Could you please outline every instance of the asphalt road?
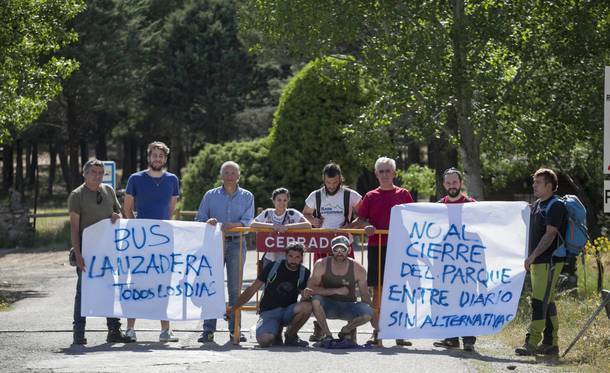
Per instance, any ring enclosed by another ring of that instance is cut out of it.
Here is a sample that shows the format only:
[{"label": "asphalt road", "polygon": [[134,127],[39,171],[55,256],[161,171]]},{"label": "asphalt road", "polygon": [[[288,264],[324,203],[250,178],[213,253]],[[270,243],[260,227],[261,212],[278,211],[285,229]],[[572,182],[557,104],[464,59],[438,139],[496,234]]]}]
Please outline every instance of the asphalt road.
[{"label": "asphalt road", "polygon": [[[512,357],[510,346],[505,346],[490,337],[483,337],[477,345],[477,353],[467,353],[460,350],[447,351],[432,347],[431,340],[416,340],[413,347],[399,347],[387,340],[381,348],[354,350],[324,350],[311,347],[304,349],[281,347],[265,349],[259,348],[250,334],[256,322],[256,315],[252,312],[244,312],[242,326],[249,341],[236,346],[229,342],[225,322],[220,320],[215,344],[202,345],[197,342],[201,321],[173,322],[172,325],[180,341],[166,344],[158,342],[159,325],[157,321],[137,320],[138,342],[130,344],[109,344],[105,342],[106,333],[105,318],[89,318],[87,326],[88,346],[71,346],[72,336],[71,328],[74,291],[76,280],[74,268],[67,265],[67,252],[32,252],[0,250],[0,291],[20,299],[8,311],[0,312],[0,371],[87,372],[143,371],[150,372],[202,371],[211,372],[364,372],[368,373],[416,371],[425,372],[528,371],[552,370],[553,366],[537,364],[532,359]],[[245,283],[251,282],[255,276],[255,253],[249,252],[246,264]],[[371,326],[359,328],[358,341],[363,344],[370,336]],[[306,341],[313,326],[311,318],[300,334]],[[336,332],[340,329],[342,322],[331,322],[331,329]]]}]

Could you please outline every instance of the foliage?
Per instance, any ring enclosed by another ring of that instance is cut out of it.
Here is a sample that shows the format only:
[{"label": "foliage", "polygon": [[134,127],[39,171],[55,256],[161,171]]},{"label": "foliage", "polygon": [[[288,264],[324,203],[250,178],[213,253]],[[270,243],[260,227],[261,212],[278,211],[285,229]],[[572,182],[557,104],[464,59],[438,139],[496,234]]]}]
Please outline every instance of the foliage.
[{"label": "foliage", "polygon": [[194,157],[185,170],[182,179],[181,189],[180,210],[196,210],[205,192],[210,189],[220,185],[219,175],[220,167],[225,161],[232,160],[238,163],[241,169],[241,175],[239,185],[253,193],[257,207],[263,205],[268,201],[274,185],[273,181],[269,176],[270,165],[269,160],[269,141],[266,137],[250,141],[232,142],[221,144],[209,144],[203,147],[196,157]]},{"label": "foliage", "polygon": [[7,140],[10,134],[19,131],[36,119],[46,107],[47,103],[61,91],[61,81],[69,76],[79,65],[76,60],[55,56],[54,53],[69,43],[75,41],[77,36],[67,23],[84,9],[83,0],[49,0],[45,1],[27,0],[5,0],[0,8],[0,141]]},{"label": "foliage", "polygon": [[416,191],[418,195],[418,199],[434,196],[436,192],[435,185],[435,171],[427,167],[416,164],[413,164],[408,167],[406,171],[398,170],[397,172],[400,184],[412,191]]},{"label": "foliage", "polygon": [[273,126],[270,135],[270,160],[273,176],[278,186],[285,186],[291,191],[292,199],[295,206],[302,206],[307,195],[321,183],[321,172],[324,165],[332,160],[340,165],[347,183],[354,185],[362,164],[370,163],[368,159],[358,159],[348,146],[342,129],[355,121],[361,108],[368,100],[368,92],[364,85],[362,73],[350,60],[334,57],[326,57],[310,62],[293,78],[285,88],[274,116]]}]

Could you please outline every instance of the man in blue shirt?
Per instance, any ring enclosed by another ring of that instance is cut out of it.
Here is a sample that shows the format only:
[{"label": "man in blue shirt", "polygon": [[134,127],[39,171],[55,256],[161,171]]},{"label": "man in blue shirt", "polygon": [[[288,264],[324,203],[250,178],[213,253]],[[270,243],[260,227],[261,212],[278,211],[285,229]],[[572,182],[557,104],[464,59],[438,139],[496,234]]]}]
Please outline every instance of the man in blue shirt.
[{"label": "man in blue shirt", "polygon": [[[125,217],[130,218],[170,220],[173,214],[179,194],[179,182],[177,176],[164,170],[170,150],[163,142],[151,142],[147,150],[149,169],[134,173],[128,179],[124,203]],[[158,341],[165,342],[175,342],[179,339],[173,334],[168,320],[161,320],[161,332]],[[128,318],[126,335],[134,341],[136,340],[135,325],[135,318]],[[136,214],[134,216],[134,206]]]},{"label": "man in blue shirt", "polygon": [[[254,198],[251,192],[239,187],[240,169],[238,164],[232,161],[228,161],[222,164],[220,171],[222,186],[210,190],[206,192],[200,204],[195,220],[214,225],[221,223],[224,234],[224,259],[227,270],[227,285],[229,297],[229,305],[233,306],[236,302],[240,293],[241,281],[243,274],[243,267],[246,256],[246,240],[240,240],[240,233],[226,233],[230,228],[249,226],[254,217]],[[202,343],[213,342],[217,319],[204,320],[202,333],[198,341]],[[232,311],[229,316],[228,324],[232,340],[236,313]],[[245,335],[241,334],[240,341],[246,341]],[[240,265],[240,246],[241,250],[241,268]]]}]

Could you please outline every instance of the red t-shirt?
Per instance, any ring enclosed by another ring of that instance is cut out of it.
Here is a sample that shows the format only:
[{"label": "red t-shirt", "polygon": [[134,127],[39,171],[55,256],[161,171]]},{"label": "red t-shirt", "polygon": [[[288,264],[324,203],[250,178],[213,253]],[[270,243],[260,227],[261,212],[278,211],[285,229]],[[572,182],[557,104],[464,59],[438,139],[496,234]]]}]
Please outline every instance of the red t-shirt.
[{"label": "red t-shirt", "polygon": [[[413,203],[412,195],[405,189],[398,187],[391,190],[383,190],[379,188],[373,190],[366,193],[358,211],[358,216],[368,220],[376,229],[385,230],[389,229],[391,208],[396,205],[408,203]],[[377,235],[369,236],[368,245],[378,247],[379,239]],[[382,235],[381,245],[386,245],[387,241],[387,235]]]},{"label": "red t-shirt", "polygon": [[442,198],[437,202],[441,203],[449,204],[456,203],[463,203],[474,202],[476,201],[474,198],[465,196],[464,194],[461,194],[460,198],[458,200],[452,201],[448,199],[448,196],[446,196]]}]

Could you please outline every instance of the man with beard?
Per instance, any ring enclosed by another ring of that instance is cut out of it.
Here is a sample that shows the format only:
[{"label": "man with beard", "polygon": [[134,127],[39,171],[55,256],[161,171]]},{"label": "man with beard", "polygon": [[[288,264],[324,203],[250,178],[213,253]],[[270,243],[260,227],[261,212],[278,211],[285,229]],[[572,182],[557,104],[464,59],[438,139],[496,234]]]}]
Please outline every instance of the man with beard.
[{"label": "man with beard", "polygon": [[[124,203],[124,215],[128,218],[170,220],[173,214],[179,194],[179,182],[177,176],[164,170],[170,150],[163,142],[156,141],[149,144],[147,149],[148,169],[134,173],[128,178]],[[161,320],[161,332],[159,336],[159,342],[175,342],[179,339],[173,334],[168,320]],[[135,323],[135,318],[128,318],[126,335],[136,342]]]},{"label": "man with beard", "polygon": [[[443,173],[443,186],[447,194],[437,202],[449,204],[475,202],[475,199],[462,193],[463,181],[461,172],[452,166]],[[447,338],[433,343],[434,346],[448,348],[459,348],[459,337],[453,337],[451,338]],[[462,338],[464,351],[474,351],[474,346],[477,338],[473,336],[463,336]]]},{"label": "man with beard", "polygon": [[[300,329],[310,317],[312,307],[310,302],[306,301],[297,302],[298,295],[304,290],[311,272],[302,265],[304,249],[304,244],[297,242],[291,242],[285,249],[286,257],[275,262],[268,263],[258,276],[254,283],[247,288],[239,297],[235,305],[227,308],[227,315],[232,314],[235,310],[249,301],[258,290],[265,286],[264,292],[261,299],[259,309],[260,313],[256,328],[256,339],[261,347],[266,347],[283,344],[287,346],[306,347],[308,342],[301,340],[297,334]],[[283,327],[287,327],[284,336],[284,343],[281,337]]]},{"label": "man with beard", "polygon": [[[357,192],[342,185],[344,180],[340,166],[334,163],[330,163],[324,166],[322,174],[323,178],[323,184],[322,188],[311,192],[305,201],[305,206],[303,210],[303,214],[307,220],[311,223],[313,228],[324,228],[329,229],[346,228],[350,228],[352,219],[356,212],[361,200],[361,195]],[[322,336],[322,331],[318,323],[314,320],[314,331],[308,340],[313,341],[319,341]],[[316,252],[314,255],[314,262],[328,255]],[[353,258],[353,254],[350,249],[350,257]]]},{"label": "man with beard", "polygon": [[[367,282],[366,270],[353,259],[348,257],[350,249],[350,243],[348,238],[344,236],[336,236],[331,242],[332,255],[317,261],[314,265],[313,273],[307,287],[302,295],[306,297],[312,296],[312,306],[314,315],[323,332],[322,342],[333,339],[326,319],[338,319],[348,321],[338,334],[339,339],[348,339],[357,344],[356,335],[356,328],[370,321],[373,316]],[[361,302],[357,301],[355,285],[358,284]]]}]

